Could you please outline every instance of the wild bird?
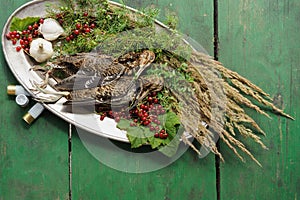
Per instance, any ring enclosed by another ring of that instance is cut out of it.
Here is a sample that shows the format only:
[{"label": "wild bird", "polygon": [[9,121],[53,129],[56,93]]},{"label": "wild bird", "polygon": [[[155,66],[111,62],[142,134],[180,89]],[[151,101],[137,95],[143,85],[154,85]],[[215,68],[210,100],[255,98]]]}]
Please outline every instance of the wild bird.
[{"label": "wild bird", "polygon": [[[143,71],[155,60],[155,54],[151,51],[145,50],[140,52],[130,52],[123,55],[116,59],[110,55],[102,54],[98,52],[82,53],[78,53],[74,55],[66,55],[59,57],[55,60],[46,64],[50,69],[46,71],[45,81],[38,87],[45,87],[48,83],[49,76],[52,76],[58,82],[53,87],[59,90],[67,91],[90,88],[108,84],[124,75],[130,75],[135,74],[136,77],[140,76]],[[37,66],[33,66],[33,70],[45,70],[45,67]],[[58,76],[53,74],[60,74]],[[64,77],[62,79],[58,77]]]},{"label": "wild bird", "polygon": [[96,87],[70,91],[63,93],[67,100],[63,105],[83,106],[88,105],[95,105],[98,110],[104,111],[108,111],[112,109],[112,107],[117,108],[124,108],[129,109],[135,106],[139,102],[145,98],[149,93],[161,91],[164,85],[164,81],[163,78],[152,75],[143,75],[136,78],[133,76],[124,76],[108,84],[103,85]]},{"label": "wild bird", "polygon": [[[130,102],[134,105],[151,91],[157,91],[162,89],[163,85],[163,81],[161,77],[147,76],[141,76],[145,70],[155,59],[155,55],[150,49],[137,52],[129,52],[115,59],[111,56],[104,54],[92,52],[90,53],[80,53],[73,55],[62,56],[53,62],[46,64],[51,67],[46,72],[45,81],[41,84],[34,83],[34,87],[39,93],[48,94],[50,95],[45,98],[36,98],[36,100],[50,103],[51,102],[55,102],[62,97],[68,98],[64,105],[75,105],[79,106],[90,105],[95,105],[99,108],[105,109],[106,108],[113,104],[115,106]],[[52,85],[57,91],[55,92],[44,89],[48,82],[50,76],[57,80],[56,84]],[[39,66],[34,66],[32,70],[46,70]],[[61,79],[57,76],[58,73],[65,78]]]}]

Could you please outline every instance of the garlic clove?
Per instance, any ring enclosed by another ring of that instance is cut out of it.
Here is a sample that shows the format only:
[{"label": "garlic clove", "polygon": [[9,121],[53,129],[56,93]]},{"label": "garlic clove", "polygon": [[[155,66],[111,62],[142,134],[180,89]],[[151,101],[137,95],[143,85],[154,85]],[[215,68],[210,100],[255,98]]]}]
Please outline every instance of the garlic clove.
[{"label": "garlic clove", "polygon": [[54,53],[52,45],[52,43],[44,39],[40,38],[33,40],[30,45],[30,51],[29,49],[30,56],[32,56],[38,63],[44,62],[52,57]]},{"label": "garlic clove", "polygon": [[48,19],[45,19],[43,24],[39,27],[39,31],[43,36],[45,40],[51,41],[55,40],[60,36],[64,34],[64,30],[56,20],[51,18],[46,18]]}]

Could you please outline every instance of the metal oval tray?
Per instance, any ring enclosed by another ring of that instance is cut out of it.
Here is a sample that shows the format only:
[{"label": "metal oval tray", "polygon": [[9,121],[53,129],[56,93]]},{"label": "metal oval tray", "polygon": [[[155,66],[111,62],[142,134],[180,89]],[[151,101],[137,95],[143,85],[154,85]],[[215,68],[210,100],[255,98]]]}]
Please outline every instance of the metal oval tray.
[{"label": "metal oval tray", "polygon": [[[10,41],[6,39],[5,34],[9,32],[11,22],[13,17],[17,17],[22,18],[30,16],[37,16],[41,17],[45,16],[46,12],[46,5],[50,3],[60,3],[56,0],[36,0],[27,3],[18,8],[8,19],[4,27],[2,35],[2,45],[4,54],[9,67],[13,74],[22,86],[34,97],[36,97],[34,93],[32,93],[30,89],[32,88],[31,80],[41,82],[42,78],[35,72],[29,69],[33,66],[32,60],[23,52],[16,52],[15,47]],[[93,113],[89,114],[76,114],[64,111],[63,107],[64,97],[55,103],[51,104],[43,104],[45,107],[47,109],[64,120],[75,125],[75,126],[79,128],[97,135],[124,142],[129,142],[126,135],[126,132],[121,130],[117,128],[114,120],[106,118],[102,121],[99,120],[99,115]],[[158,21],[154,21],[158,29],[163,29],[168,30],[168,27]],[[124,6],[114,2],[108,2],[112,5],[120,7],[124,7]],[[139,11],[129,7],[125,7],[135,13]]]}]

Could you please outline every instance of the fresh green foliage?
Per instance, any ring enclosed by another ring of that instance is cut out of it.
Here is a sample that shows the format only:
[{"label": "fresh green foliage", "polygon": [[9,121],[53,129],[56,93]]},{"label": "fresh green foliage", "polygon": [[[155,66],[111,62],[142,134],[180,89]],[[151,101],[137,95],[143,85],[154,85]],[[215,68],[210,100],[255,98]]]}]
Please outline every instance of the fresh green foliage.
[{"label": "fresh green foliage", "polygon": [[168,156],[172,156],[176,153],[179,143],[180,135],[178,132],[180,125],[180,119],[175,113],[171,112],[167,112],[166,114],[159,116],[159,120],[163,123],[159,126],[166,131],[169,135],[167,139],[162,139],[154,137],[152,132],[146,127],[142,126],[130,126],[130,120],[123,119],[118,122],[117,127],[120,129],[127,131],[127,137],[131,144],[131,148],[137,148],[148,143],[153,149],[157,148],[163,153]]},{"label": "fresh green foliage", "polygon": [[179,19],[178,18],[176,14],[176,13],[168,11],[167,10],[166,20],[164,22],[168,27],[175,30],[178,24]]},{"label": "fresh green foliage", "polygon": [[57,19],[63,27],[67,35],[72,35],[77,24],[95,24],[95,27],[90,32],[81,34],[70,41],[66,41],[65,38],[61,38],[59,45],[55,45],[54,48],[58,55],[63,54],[73,54],[81,52],[89,52],[96,48],[100,49],[103,53],[107,53],[113,55],[118,56],[126,52],[147,49],[155,50],[158,58],[161,53],[160,49],[174,52],[182,56],[183,56],[188,52],[190,52],[188,45],[184,45],[182,41],[182,37],[174,31],[163,31],[157,32],[154,25],[155,19],[159,15],[159,10],[155,8],[147,8],[138,13],[134,13],[124,7],[118,7],[109,5],[107,1],[89,0],[69,0],[57,5],[49,4],[47,10],[47,17]]},{"label": "fresh green foliage", "polygon": [[141,10],[142,15],[141,16],[143,17],[138,18],[136,22],[136,23],[138,27],[142,27],[153,26],[154,24],[155,19],[156,19],[159,14],[160,11],[158,9],[154,8],[148,8],[150,7],[146,8],[145,8]]},{"label": "fresh green foliage", "polygon": [[26,30],[28,26],[33,24],[39,20],[41,18],[39,17],[30,17],[22,18],[22,19],[17,17],[13,17],[12,20],[10,28],[10,31],[19,30]]},{"label": "fresh green foliage", "polygon": [[192,96],[194,91],[193,90],[193,89],[189,83],[193,82],[193,77],[189,74],[184,72],[184,69],[188,68],[186,63],[181,63],[180,66],[175,69],[169,67],[168,63],[164,63],[164,64],[154,66],[153,65],[151,69],[147,70],[147,74],[150,75],[156,75],[164,78],[165,82],[165,86],[163,90],[162,91],[158,93],[158,98],[160,101],[162,106],[167,110],[171,110],[176,111],[180,110],[180,104],[177,100],[172,94],[173,93],[181,94],[185,96]]}]

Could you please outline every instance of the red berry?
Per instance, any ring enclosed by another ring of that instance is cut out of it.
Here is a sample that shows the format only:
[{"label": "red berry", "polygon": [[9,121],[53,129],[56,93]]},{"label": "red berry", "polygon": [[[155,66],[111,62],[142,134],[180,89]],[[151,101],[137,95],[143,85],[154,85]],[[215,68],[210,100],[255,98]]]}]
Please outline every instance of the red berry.
[{"label": "red berry", "polygon": [[11,38],[11,36],[9,33],[7,35],[6,33],[6,37],[9,41]]},{"label": "red berry", "polygon": [[27,34],[27,30],[23,30],[22,33],[22,35],[26,35]]},{"label": "red berry", "polygon": [[12,34],[10,36],[11,40],[12,39],[16,38],[16,35]]},{"label": "red berry", "polygon": [[66,37],[66,41],[69,42],[71,40],[70,37]]},{"label": "red berry", "polygon": [[16,49],[17,53],[18,52],[22,49],[21,46],[17,46]]},{"label": "red berry", "polygon": [[88,16],[88,12],[84,12],[83,16],[86,17]]},{"label": "red berry", "polygon": [[165,140],[168,136],[168,133],[164,133],[163,136]]},{"label": "red berry", "polygon": [[85,28],[89,28],[89,25],[88,24],[84,24],[83,28],[84,27]]},{"label": "red berry", "polygon": [[28,28],[28,30],[31,30],[29,31],[33,30],[33,26],[31,25],[29,25]]},{"label": "red berry", "polygon": [[38,29],[39,27],[39,26],[36,22],[33,26],[34,29]]},{"label": "red berry", "polygon": [[80,31],[76,29],[75,31],[74,29],[74,34],[77,35],[79,35]]},{"label": "red berry", "polygon": [[81,24],[79,23],[77,23],[76,26],[77,29],[80,29],[81,28]]},{"label": "red berry", "polygon": [[36,35],[40,34],[39,33],[38,30],[34,30],[33,34]]},{"label": "red berry", "polygon": [[115,121],[118,122],[120,121],[120,117],[118,115],[116,118],[115,116]]},{"label": "red berry", "polygon": [[138,115],[138,117],[142,118],[143,116],[143,112],[139,112]]},{"label": "red berry", "polygon": [[134,119],[134,122],[137,123],[138,121],[138,119]]},{"label": "red berry", "polygon": [[21,48],[24,49],[27,47],[25,45],[21,45]]},{"label": "red berry", "polygon": [[159,138],[164,139],[164,133],[159,132],[161,133],[159,133]]},{"label": "red berry", "polygon": [[62,17],[62,15],[63,14],[59,13],[57,14],[56,15],[57,20],[58,19]]},{"label": "red berry", "polygon": [[29,52],[29,48],[25,48],[25,51],[28,52]]},{"label": "red berry", "polygon": [[144,127],[145,126],[148,126],[150,123],[151,122],[147,120],[143,122]]},{"label": "red berry", "polygon": [[153,101],[153,103],[158,104],[158,102],[159,102],[157,98],[154,98]]},{"label": "red berry", "polygon": [[29,43],[32,42],[33,39],[32,36],[30,36],[27,38]]},{"label": "red berry", "polygon": [[91,31],[90,28],[85,28],[85,32],[88,33]]},{"label": "red berry", "polygon": [[42,17],[39,21],[40,24],[43,24],[44,23],[44,19]]},{"label": "red berry", "polygon": [[159,137],[159,133],[156,132],[154,135],[155,138],[158,138]]},{"label": "red berry", "polygon": [[148,119],[147,118],[143,116],[141,119],[141,121],[145,121],[144,122]]},{"label": "red berry", "polygon": [[91,29],[94,29],[95,28],[95,24],[93,22],[90,26]]},{"label": "red berry", "polygon": [[74,39],[74,35],[73,34],[69,36],[72,41]]},{"label": "red berry", "polygon": [[100,120],[103,121],[105,117],[105,115],[100,115]]},{"label": "red berry", "polygon": [[12,32],[13,35],[16,35],[17,33],[16,29],[15,31]]},{"label": "red berry", "polygon": [[155,127],[151,126],[149,127],[150,131],[155,131]]},{"label": "red berry", "polygon": [[151,95],[153,97],[154,97],[158,94],[156,92],[152,92]]},{"label": "red berry", "polygon": [[17,41],[18,40],[12,40],[12,44],[15,45],[16,45]]},{"label": "red berry", "polygon": [[130,124],[131,128],[132,127],[136,126],[136,124],[132,122]]},{"label": "red berry", "polygon": [[150,95],[147,100],[148,102],[152,102],[153,99]]}]

